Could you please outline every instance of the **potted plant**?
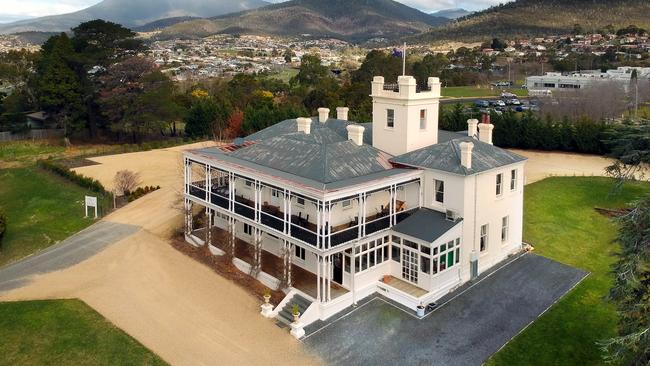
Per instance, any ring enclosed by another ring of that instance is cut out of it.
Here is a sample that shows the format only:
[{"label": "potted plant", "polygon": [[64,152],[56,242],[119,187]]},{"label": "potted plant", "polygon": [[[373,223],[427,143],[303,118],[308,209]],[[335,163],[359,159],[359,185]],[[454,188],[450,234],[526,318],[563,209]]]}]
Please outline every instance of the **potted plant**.
[{"label": "potted plant", "polygon": [[384,275],[383,278],[383,282],[387,284],[390,282],[391,276],[389,275]]},{"label": "potted plant", "polygon": [[299,320],[300,314],[298,305],[294,303],[292,306],[292,313],[294,318],[294,322],[296,322],[296,324]]},{"label": "potted plant", "polygon": [[271,296],[271,292],[269,288],[265,288],[263,292],[263,296],[265,303],[265,304],[269,304],[269,303]]},{"label": "potted plant", "polygon": [[416,313],[418,317],[423,317],[425,314],[425,307],[421,302],[416,308]]}]

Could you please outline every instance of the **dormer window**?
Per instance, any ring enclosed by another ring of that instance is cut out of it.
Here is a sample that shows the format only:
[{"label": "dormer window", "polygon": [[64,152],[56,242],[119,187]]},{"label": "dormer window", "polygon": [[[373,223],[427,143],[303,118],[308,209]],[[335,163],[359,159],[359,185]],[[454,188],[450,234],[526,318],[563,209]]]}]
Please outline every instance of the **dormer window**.
[{"label": "dormer window", "polygon": [[387,123],[386,127],[390,128],[394,128],[395,111],[392,109],[387,109]]}]

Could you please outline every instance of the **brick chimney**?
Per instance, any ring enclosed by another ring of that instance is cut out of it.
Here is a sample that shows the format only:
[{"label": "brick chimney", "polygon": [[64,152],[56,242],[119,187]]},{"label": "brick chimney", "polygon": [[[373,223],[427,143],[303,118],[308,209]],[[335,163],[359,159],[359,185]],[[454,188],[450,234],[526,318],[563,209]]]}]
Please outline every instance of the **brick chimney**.
[{"label": "brick chimney", "polygon": [[330,111],[328,108],[318,108],[319,120],[320,123],[325,123],[329,119],[329,115]]},{"label": "brick chimney", "polygon": [[337,114],[337,119],[346,121],[348,120],[348,116],[349,108],[347,107],[338,107],[336,108]]},{"label": "brick chimney", "polygon": [[305,118],[301,117],[296,119],[297,123],[297,128],[298,132],[303,132],[306,134],[310,134],[311,126],[311,118]]},{"label": "brick chimney", "polygon": [[365,129],[363,126],[352,124],[351,124],[346,127],[348,134],[348,139],[353,141],[356,145],[361,146],[363,145],[363,137]]},{"label": "brick chimney", "polygon": [[462,142],[459,144],[461,151],[461,165],[466,168],[468,169],[472,169],[472,151],[475,145],[471,142]]}]

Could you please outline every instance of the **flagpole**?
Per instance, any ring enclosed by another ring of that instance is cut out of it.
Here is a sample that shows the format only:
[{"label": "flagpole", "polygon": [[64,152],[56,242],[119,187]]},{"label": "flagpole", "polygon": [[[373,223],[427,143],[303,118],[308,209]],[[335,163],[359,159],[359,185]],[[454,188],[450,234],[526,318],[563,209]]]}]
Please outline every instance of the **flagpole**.
[{"label": "flagpole", "polygon": [[405,76],[406,60],[406,43],[404,43],[402,55],[403,57],[403,71],[402,75]]}]

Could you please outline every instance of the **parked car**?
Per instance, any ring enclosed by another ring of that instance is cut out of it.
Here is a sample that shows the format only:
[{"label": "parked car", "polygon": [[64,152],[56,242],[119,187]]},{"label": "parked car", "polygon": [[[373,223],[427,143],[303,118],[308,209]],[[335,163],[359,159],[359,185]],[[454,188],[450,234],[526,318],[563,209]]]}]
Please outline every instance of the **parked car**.
[{"label": "parked car", "polygon": [[475,106],[479,107],[480,108],[486,108],[490,106],[490,103],[486,100],[479,100],[475,102]]},{"label": "parked car", "polygon": [[521,103],[518,99],[514,98],[512,99],[510,99],[506,100],[506,104],[510,105],[517,106],[521,105]]},{"label": "parked car", "polygon": [[501,93],[501,98],[508,99],[518,98],[517,97],[517,95],[505,91]]},{"label": "parked car", "polygon": [[495,106],[502,107],[506,107],[506,103],[502,100],[495,100],[494,103]]}]

